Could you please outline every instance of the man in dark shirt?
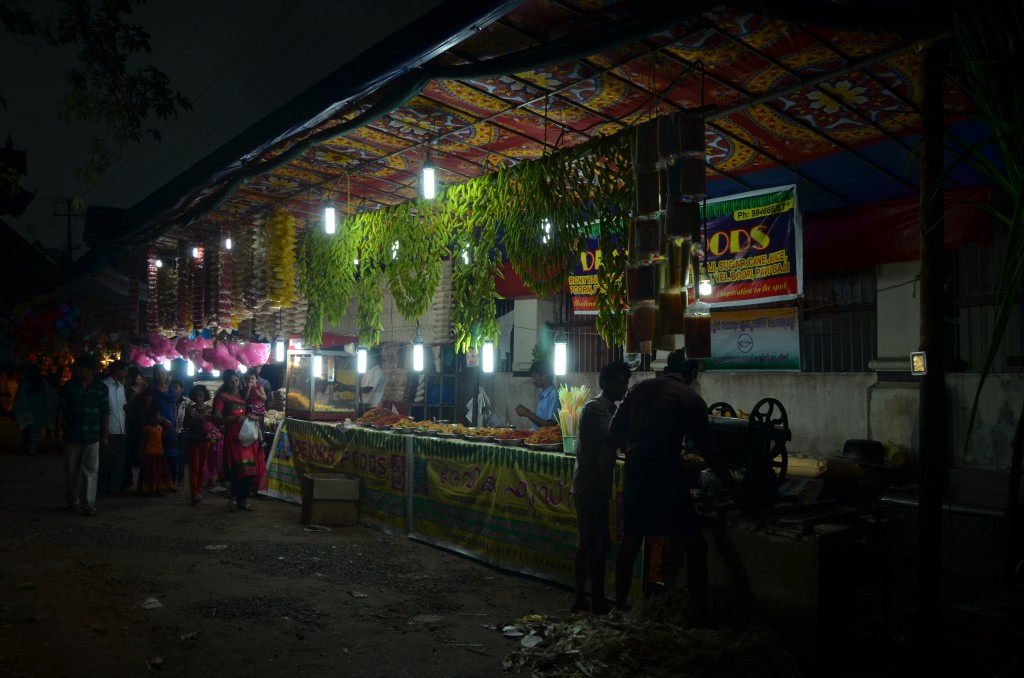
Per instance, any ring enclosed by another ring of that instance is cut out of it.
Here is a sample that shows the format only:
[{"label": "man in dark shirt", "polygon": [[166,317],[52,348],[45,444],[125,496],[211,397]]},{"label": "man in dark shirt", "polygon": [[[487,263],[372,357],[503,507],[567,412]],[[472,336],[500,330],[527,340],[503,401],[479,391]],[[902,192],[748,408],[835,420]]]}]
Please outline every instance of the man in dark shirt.
[{"label": "man in dark shirt", "polygon": [[706,402],[687,385],[687,363],[683,350],[671,352],[663,376],[639,382],[627,392],[611,421],[609,434],[615,443],[624,444],[625,462],[623,485],[623,541],[616,564],[616,606],[624,610],[636,557],[645,536],[664,536],[669,545],[666,580],[672,586],[681,571],[685,554],[692,617],[699,620],[707,615],[707,546],[684,479],[681,455],[684,437],[689,436],[711,469],[733,494],[737,493],[736,484],[718,457],[709,423]]},{"label": "man in dark shirt", "polygon": [[[616,458],[615,448],[609,446],[608,435],[610,422],[615,411],[615,403],[622,399],[628,388],[632,371],[622,361],[606,364],[599,375],[600,394],[584,405],[580,412],[578,426],[579,441],[573,475],[572,491],[578,519],[578,547],[575,560],[576,598],[571,611],[577,612],[589,609],[596,614],[605,614],[608,610],[605,595],[605,556],[610,552],[609,509]],[[589,573],[593,602],[588,606],[586,598],[586,585]]]},{"label": "man in dark shirt", "polygon": [[100,444],[106,446],[108,442],[108,427],[109,403],[107,386],[95,379],[96,360],[91,354],[82,354],[76,359],[74,368],[75,376],[65,384],[60,394],[57,419],[57,429],[63,426],[65,449],[66,501],[69,509],[80,510],[87,515],[95,517]]}]

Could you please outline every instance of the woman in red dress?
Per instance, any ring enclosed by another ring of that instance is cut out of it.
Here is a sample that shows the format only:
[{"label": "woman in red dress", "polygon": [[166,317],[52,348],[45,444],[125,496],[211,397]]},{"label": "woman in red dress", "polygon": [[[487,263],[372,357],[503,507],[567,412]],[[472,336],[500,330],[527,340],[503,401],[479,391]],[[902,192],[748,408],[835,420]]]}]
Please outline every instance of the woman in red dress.
[{"label": "woman in red dress", "polygon": [[258,473],[256,457],[259,442],[255,442],[244,447],[239,440],[240,430],[247,417],[246,402],[241,396],[239,377],[235,371],[228,370],[223,373],[223,383],[213,401],[211,420],[222,428],[224,435],[223,442],[227,467],[224,472],[230,474],[232,497],[228,502],[227,510],[232,511],[236,509],[255,510],[248,499],[251,485]]}]

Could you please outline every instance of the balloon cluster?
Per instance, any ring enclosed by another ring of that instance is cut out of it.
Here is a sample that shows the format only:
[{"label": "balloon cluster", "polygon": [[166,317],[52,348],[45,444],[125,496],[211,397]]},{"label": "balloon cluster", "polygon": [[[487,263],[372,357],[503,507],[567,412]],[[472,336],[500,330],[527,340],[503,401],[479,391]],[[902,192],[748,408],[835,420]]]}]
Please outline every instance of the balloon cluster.
[{"label": "balloon cluster", "polygon": [[128,360],[142,367],[150,367],[163,361],[181,358],[191,360],[197,370],[206,372],[230,370],[237,370],[241,364],[250,367],[266,364],[270,354],[270,344],[255,342],[212,341],[202,336],[195,338],[181,337],[174,341],[151,332],[148,347],[132,346],[128,353]]},{"label": "balloon cluster", "polygon": [[71,337],[79,326],[81,310],[79,306],[64,302],[58,302],[45,306],[31,306],[27,307],[14,331],[18,352],[26,354],[59,350],[64,343]]}]

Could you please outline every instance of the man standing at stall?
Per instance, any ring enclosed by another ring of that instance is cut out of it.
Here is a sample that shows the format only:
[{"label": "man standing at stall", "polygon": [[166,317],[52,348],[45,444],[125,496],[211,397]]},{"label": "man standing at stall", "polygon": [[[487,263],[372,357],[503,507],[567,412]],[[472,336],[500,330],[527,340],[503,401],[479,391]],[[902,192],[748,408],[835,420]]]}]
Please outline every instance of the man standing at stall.
[{"label": "man standing at stall", "polygon": [[107,432],[109,409],[108,391],[106,386],[95,380],[96,360],[91,354],[82,354],[75,361],[74,370],[75,376],[65,384],[60,394],[57,421],[58,429],[63,425],[65,448],[66,500],[69,509],[80,510],[88,516],[96,516],[97,479],[100,447],[108,444]]},{"label": "man standing at stall", "polygon": [[[584,405],[579,414],[578,431],[579,440],[574,467],[572,487],[578,522],[578,545],[575,561],[576,598],[572,606],[573,613],[589,609],[596,614],[605,614],[609,610],[605,597],[605,558],[611,549],[609,526],[609,508],[617,450],[609,445],[608,435],[610,422],[615,411],[615,403],[622,399],[628,388],[631,375],[630,369],[623,361],[608,363],[601,370],[599,378],[600,393]],[[592,596],[590,605],[586,599],[586,585],[590,578]]]},{"label": "man standing at stall", "polygon": [[623,483],[623,541],[616,564],[615,586],[617,607],[624,610],[636,556],[645,536],[664,536],[668,543],[666,581],[669,586],[676,585],[685,560],[692,621],[697,624],[706,621],[708,588],[707,549],[700,523],[685,483],[681,456],[683,440],[688,435],[711,469],[734,496],[738,496],[737,486],[718,457],[708,420],[707,403],[686,383],[687,362],[683,350],[669,353],[665,370],[660,377],[641,381],[628,391],[611,420],[610,433],[613,443],[624,446],[625,460]]},{"label": "man standing at stall", "polygon": [[531,411],[522,404],[517,405],[515,409],[516,414],[527,419],[531,422],[531,429],[557,425],[557,414],[559,407],[559,401],[557,391],[553,384],[553,369],[548,361],[535,361],[531,366],[529,372],[533,384],[538,390],[538,403],[535,410]]}]

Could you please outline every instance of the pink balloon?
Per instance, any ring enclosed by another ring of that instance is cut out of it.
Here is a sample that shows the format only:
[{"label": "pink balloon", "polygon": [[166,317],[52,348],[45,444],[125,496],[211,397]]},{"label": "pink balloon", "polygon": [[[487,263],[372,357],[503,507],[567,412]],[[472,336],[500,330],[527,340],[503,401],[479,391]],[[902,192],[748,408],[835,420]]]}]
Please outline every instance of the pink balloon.
[{"label": "pink balloon", "polygon": [[268,360],[270,355],[270,344],[266,343],[252,342],[245,346],[245,357],[247,361],[247,365],[251,367],[265,364]]},{"label": "pink balloon", "polygon": [[239,358],[244,349],[242,345],[236,342],[225,342],[220,345],[225,346],[229,354],[233,357],[237,359]]},{"label": "pink balloon", "polygon": [[189,356],[189,352],[193,349],[194,342],[186,336],[181,336],[175,343],[174,347],[180,357],[184,358]]},{"label": "pink balloon", "polygon": [[135,362],[140,366],[144,368],[152,367],[155,363],[149,356],[145,355],[140,355]]}]

